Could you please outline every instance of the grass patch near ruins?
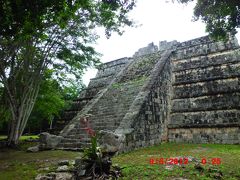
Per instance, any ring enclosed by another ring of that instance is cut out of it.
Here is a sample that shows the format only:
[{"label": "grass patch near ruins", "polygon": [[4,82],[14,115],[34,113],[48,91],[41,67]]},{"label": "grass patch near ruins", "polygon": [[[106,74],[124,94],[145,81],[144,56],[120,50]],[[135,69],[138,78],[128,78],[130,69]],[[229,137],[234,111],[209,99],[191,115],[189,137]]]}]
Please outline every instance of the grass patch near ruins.
[{"label": "grass patch near ruins", "polygon": [[[40,137],[37,135],[30,135],[32,136],[26,135],[28,136],[22,136],[20,137],[20,141],[22,141],[32,139],[37,139]],[[0,135],[0,140],[6,140],[7,138],[8,137],[4,135]]]},{"label": "grass patch near ruins", "polygon": [[[160,145],[141,149],[137,150],[114,157],[114,162],[124,168],[123,171],[124,176],[122,179],[171,179],[175,177],[177,178],[180,177],[190,179],[201,179],[205,180],[209,179],[213,179],[217,177],[222,173],[222,179],[231,180],[235,180],[240,179],[240,168],[239,164],[240,156],[240,145],[228,145],[206,144],[185,144],[167,143]],[[175,165],[170,166],[172,170],[166,170],[166,164],[150,164],[150,159],[157,159],[164,158],[162,159],[178,157],[180,156],[183,157],[193,157],[200,161],[200,163],[203,168],[202,170],[197,169],[199,168],[194,167],[195,163],[193,162],[189,162],[185,165],[183,167]],[[213,158],[220,158],[221,162],[222,163],[213,165],[216,159]],[[201,162],[205,158],[207,162],[204,166]]]},{"label": "grass patch near ruins", "polygon": [[25,151],[21,150],[8,150],[10,149],[6,150],[0,151],[0,180],[30,180],[34,179],[38,175],[37,174],[50,172],[56,169],[57,165],[57,163],[61,160],[73,160],[81,154],[79,152],[63,151],[59,150],[45,151],[34,153],[29,153]]},{"label": "grass patch near ruins", "polygon": [[[145,148],[118,155],[113,158],[113,164],[117,164],[123,168],[124,177],[120,178],[124,180],[147,179],[171,179],[174,177],[183,177],[189,179],[214,179],[214,175],[220,171],[223,175],[223,179],[229,180],[240,179],[240,169],[239,165],[240,155],[240,145],[227,145],[205,144],[186,144],[166,143],[161,145]],[[10,180],[14,179],[19,180],[29,180],[34,178],[37,174],[45,172],[50,172],[55,169],[58,161],[67,159],[72,160],[81,155],[79,152],[63,151],[45,151],[34,153],[28,153],[24,150],[30,145],[34,145],[34,143],[26,143],[22,144],[20,150],[14,150],[4,149],[0,150],[0,180]],[[203,168],[202,172],[195,168],[193,163],[189,162],[184,168],[176,165],[174,165],[172,170],[165,169],[166,165],[155,164],[153,165],[150,164],[150,159],[178,157],[176,156],[184,156],[188,157],[191,156],[200,160],[205,157],[208,162],[206,165],[202,165]],[[211,158],[221,158],[221,165],[211,165]],[[211,169],[210,173],[208,169]]]},{"label": "grass patch near ruins", "polygon": [[33,146],[37,145],[37,142],[30,142],[26,140],[38,139],[38,136],[22,136],[20,139],[20,144],[17,150],[5,148],[0,150],[0,180],[30,180],[35,179],[36,176],[41,173],[45,173],[54,171],[57,167],[57,163],[62,160],[73,160],[82,154],[79,152],[66,151],[56,150],[43,151],[34,153],[26,152],[27,148]]}]

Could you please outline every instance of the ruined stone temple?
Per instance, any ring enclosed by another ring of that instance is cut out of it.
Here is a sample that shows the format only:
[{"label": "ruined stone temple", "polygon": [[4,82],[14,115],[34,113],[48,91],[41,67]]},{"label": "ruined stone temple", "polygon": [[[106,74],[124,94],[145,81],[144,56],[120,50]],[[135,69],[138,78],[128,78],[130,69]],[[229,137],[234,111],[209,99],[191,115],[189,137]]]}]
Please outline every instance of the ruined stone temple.
[{"label": "ruined stone temple", "polygon": [[130,58],[126,57],[103,64],[98,70],[96,77],[91,80],[87,88],[83,91],[78,99],[73,104],[71,109],[65,112],[62,122],[67,124],[60,133],[64,138],[58,146],[63,148],[72,149],[82,148],[89,140],[80,122],[80,118],[90,114],[91,127],[95,130],[109,130],[123,137],[123,150],[127,151],[135,148],[158,144],[164,141],[173,142],[202,143],[240,144],[240,48],[235,37],[230,37],[228,41],[224,42],[215,42],[207,36],[180,43],[176,41],[169,42],[163,41],[159,43],[159,47],[152,43],[145,47],[140,49]]}]

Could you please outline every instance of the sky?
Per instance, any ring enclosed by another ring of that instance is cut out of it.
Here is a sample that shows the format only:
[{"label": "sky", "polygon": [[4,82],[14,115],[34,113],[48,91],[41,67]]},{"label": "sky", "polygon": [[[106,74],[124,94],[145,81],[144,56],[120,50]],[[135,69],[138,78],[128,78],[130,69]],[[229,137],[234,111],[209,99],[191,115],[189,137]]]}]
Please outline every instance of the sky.
[{"label": "sky", "polygon": [[[190,3],[187,5],[180,4],[176,2],[172,4],[172,0],[138,0],[135,8],[130,12],[129,17],[135,21],[138,25],[137,29],[133,27],[128,27],[124,28],[125,32],[122,36],[118,35],[117,33],[113,33],[109,39],[106,38],[102,29],[98,29],[97,32],[100,37],[97,42],[94,46],[97,52],[102,53],[101,62],[107,62],[124,57],[130,57],[140,48],[147,46],[149,43],[154,42],[155,45],[159,45],[159,41],[169,41],[176,40],[181,42],[207,35],[205,31],[205,24],[200,21],[193,22],[192,18],[193,14],[193,9],[195,5],[195,2]],[[95,77],[97,70],[95,69],[88,69],[83,77],[84,84],[88,85],[90,79]],[[238,33],[236,38],[240,39],[240,33]]]}]

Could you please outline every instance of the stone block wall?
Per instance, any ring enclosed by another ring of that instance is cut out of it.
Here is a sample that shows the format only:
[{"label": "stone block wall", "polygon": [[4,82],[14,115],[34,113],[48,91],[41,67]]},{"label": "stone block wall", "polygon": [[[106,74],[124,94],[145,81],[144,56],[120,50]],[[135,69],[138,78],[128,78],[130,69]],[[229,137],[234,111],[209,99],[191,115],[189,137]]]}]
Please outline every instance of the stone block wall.
[{"label": "stone block wall", "polygon": [[[235,144],[240,143],[239,135],[240,117],[240,51],[236,39],[232,38],[227,42],[214,42],[207,38],[198,39],[183,43],[179,47],[172,58],[173,69],[172,82],[173,88],[170,121],[168,126],[169,130],[169,141],[184,142],[207,143],[218,143]],[[185,47],[182,45],[188,45]]]},{"label": "stone block wall", "polygon": [[194,128],[174,128],[169,131],[169,139],[172,143],[172,141],[177,142],[200,143],[209,143],[228,144],[239,144],[240,134],[240,132],[239,127],[207,127],[201,128],[198,127]]}]

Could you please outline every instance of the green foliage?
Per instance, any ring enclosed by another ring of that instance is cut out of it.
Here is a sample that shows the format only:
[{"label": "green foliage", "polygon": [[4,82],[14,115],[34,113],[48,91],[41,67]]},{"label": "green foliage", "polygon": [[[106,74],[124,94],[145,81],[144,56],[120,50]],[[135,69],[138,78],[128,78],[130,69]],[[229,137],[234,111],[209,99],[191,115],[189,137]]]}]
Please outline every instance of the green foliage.
[{"label": "green foliage", "polygon": [[[71,103],[79,94],[84,85],[75,83],[70,81],[67,85],[63,85],[61,86],[57,80],[52,78],[52,73],[49,69],[45,74],[44,78],[41,82],[39,93],[35,104],[26,127],[26,128],[39,131],[41,128],[46,129],[46,127],[49,127],[50,122],[54,120],[54,117],[58,117],[63,110],[69,107]],[[1,117],[0,122],[0,130],[7,129],[7,124],[10,119],[11,115],[7,108],[6,104],[2,103],[5,101],[1,101],[0,116]],[[3,98],[3,86],[0,90],[0,97]]]},{"label": "green foliage", "polygon": [[0,131],[3,128],[7,127],[8,120],[10,119],[11,114],[9,110],[6,105],[7,101],[6,103],[5,91],[4,93],[4,87],[1,87],[0,85]]},{"label": "green foliage", "polygon": [[63,97],[63,94],[61,94],[61,90],[56,80],[50,79],[47,79],[43,80],[40,86],[40,90],[38,96],[28,123],[28,127],[36,128],[40,126],[40,128],[43,121],[47,121],[49,122],[53,120],[54,116],[58,116],[60,112],[65,106],[65,101]]},{"label": "green foliage", "polygon": [[96,135],[91,137],[91,147],[87,148],[84,149],[83,157],[84,161],[89,162],[90,162],[90,166],[93,166],[91,165],[96,164],[97,167],[101,167],[99,168],[102,169],[102,159],[103,155],[101,150],[99,146],[97,144],[97,137]]},{"label": "green foliage", "polygon": [[101,167],[102,157],[102,153],[100,147],[98,146],[97,139],[97,135],[95,131],[91,128],[89,118],[87,117],[85,117],[81,119],[80,122],[84,127],[84,129],[89,137],[91,138],[91,146],[84,149],[84,151],[83,155],[84,161],[90,161],[90,167],[91,165],[96,163],[97,165]]},{"label": "green foliage", "polygon": [[46,124],[50,124],[54,119],[54,118],[59,117],[61,112],[69,107],[73,99],[74,100],[78,96],[83,85],[79,84],[77,88],[77,84],[70,84],[70,83],[66,86],[60,86],[59,82],[51,77],[51,73],[49,71],[49,73],[45,75],[45,77],[40,86],[40,90],[35,104],[27,125],[27,128],[39,129],[42,125]]},{"label": "green foliage", "polygon": [[[121,28],[126,25],[131,27],[133,23],[127,16],[128,12],[132,10],[135,4],[135,0],[124,1],[120,0],[113,1],[105,0],[96,1],[94,0],[50,0],[45,0],[41,1],[37,0],[0,0],[0,81],[6,90],[7,104],[7,109],[11,110],[12,118],[9,136],[9,144],[16,144],[24,129],[37,97],[41,80],[44,80],[45,71],[50,69],[55,77],[61,85],[66,85],[69,81],[70,75],[75,77],[74,80],[81,85],[81,77],[86,67],[100,65],[99,58],[100,54],[96,52],[92,45],[98,37],[94,31],[96,27],[104,27],[108,38],[112,32],[122,33]],[[48,89],[52,95],[48,103],[52,105],[54,100],[60,104],[53,106],[43,106],[44,102],[40,99],[37,105],[40,112],[45,113],[49,118],[52,114],[56,114],[57,110],[64,103],[53,92]],[[48,86],[57,86],[52,82],[48,82]],[[50,98],[50,95],[45,94],[42,98]]]},{"label": "green foliage", "polygon": [[[60,73],[61,71],[65,74],[67,72],[75,75],[78,79],[85,68],[92,65],[99,64],[98,58],[99,54],[95,52],[94,48],[89,45],[94,42],[98,36],[94,32],[94,28],[101,26],[105,27],[108,38],[114,30],[120,34],[122,33],[121,27],[125,25],[131,26],[134,23],[128,19],[127,14],[135,5],[135,0],[125,1],[119,0],[113,1],[101,0],[103,1],[85,0],[86,1],[78,0],[74,1],[64,0],[42,1],[32,0],[34,1],[22,0],[18,1],[10,0],[5,1],[1,0],[0,7],[0,36],[2,39],[1,44],[5,46],[12,44],[16,45],[15,49],[23,47],[22,42],[32,41],[37,44],[33,48],[34,54],[39,54],[41,58],[48,60],[47,64],[52,64],[54,69]],[[53,58],[63,60],[59,61],[52,60]]]},{"label": "green foliage", "polygon": [[[240,1],[238,0],[230,0],[232,1],[226,0],[198,0],[196,5],[194,9],[194,14],[195,20],[199,20],[200,19],[204,22],[206,23],[206,31],[210,33],[210,35],[216,39],[225,39],[227,38],[227,34],[230,33],[236,34],[236,28],[240,28]],[[182,3],[187,3],[192,1],[194,0],[177,0]]]}]

